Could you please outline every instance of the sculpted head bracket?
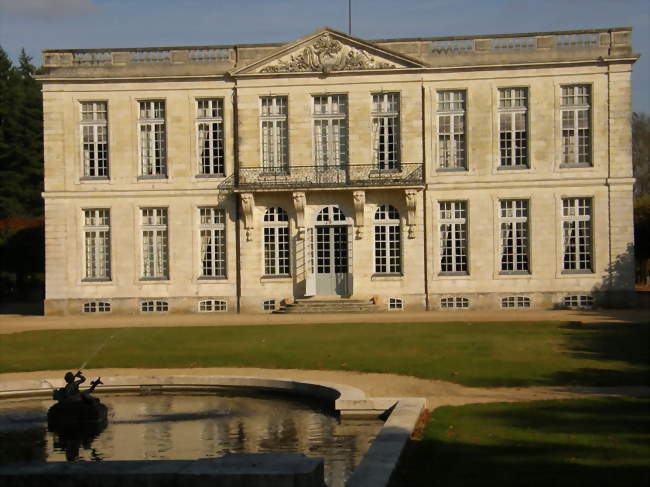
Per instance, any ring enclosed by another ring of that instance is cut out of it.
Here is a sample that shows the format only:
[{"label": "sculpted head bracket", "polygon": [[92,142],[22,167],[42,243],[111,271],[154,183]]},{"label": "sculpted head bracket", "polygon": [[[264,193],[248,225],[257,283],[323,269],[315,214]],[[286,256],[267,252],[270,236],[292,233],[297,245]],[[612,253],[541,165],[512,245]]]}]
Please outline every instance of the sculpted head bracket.
[{"label": "sculpted head bracket", "polygon": [[294,208],[296,213],[296,223],[298,230],[298,236],[301,240],[304,232],[304,210],[306,201],[306,197],[304,192],[294,192],[293,195]]},{"label": "sculpted head bracket", "polygon": [[252,193],[242,193],[240,196],[244,219],[244,227],[246,231],[246,241],[252,241],[252,230],[254,227],[253,211],[254,209],[254,199]]},{"label": "sculpted head bracket", "polygon": [[407,210],[407,215],[408,237],[410,239],[416,238],[415,232],[417,203],[418,195],[417,197],[418,191],[416,190],[405,190],[405,195]]},{"label": "sculpted head bracket", "polygon": [[358,240],[363,238],[363,234],[365,219],[365,206],[366,198],[365,191],[354,191],[353,195],[355,214],[355,218],[356,234],[355,238]]},{"label": "sculpted head bracket", "polygon": [[287,58],[278,60],[275,64],[263,68],[260,72],[265,73],[308,72],[321,72],[325,74],[334,71],[367,70],[374,69],[386,69],[397,68],[394,64],[385,62],[370,55],[366,52],[352,47],[346,46],[334,38],[328,33],[323,33],[309,46],[304,48],[299,54],[291,55]]}]

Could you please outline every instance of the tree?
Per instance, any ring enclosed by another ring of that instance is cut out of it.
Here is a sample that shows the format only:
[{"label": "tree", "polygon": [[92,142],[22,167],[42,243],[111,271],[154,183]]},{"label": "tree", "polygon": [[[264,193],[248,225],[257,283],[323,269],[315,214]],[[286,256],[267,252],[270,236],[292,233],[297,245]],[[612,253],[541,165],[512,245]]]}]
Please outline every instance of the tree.
[{"label": "tree", "polygon": [[639,199],[645,196],[650,196],[650,117],[644,113],[633,113],[632,120],[632,151],[634,175],[636,179],[635,188],[635,199]]}]

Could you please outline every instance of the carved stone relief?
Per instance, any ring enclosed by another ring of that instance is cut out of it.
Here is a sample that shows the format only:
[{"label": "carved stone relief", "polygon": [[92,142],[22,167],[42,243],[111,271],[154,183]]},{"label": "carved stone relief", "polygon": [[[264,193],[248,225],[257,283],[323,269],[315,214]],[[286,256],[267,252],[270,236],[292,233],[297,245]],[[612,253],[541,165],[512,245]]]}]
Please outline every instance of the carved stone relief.
[{"label": "carved stone relief", "polygon": [[254,227],[254,199],[252,193],[243,193],[240,195],[244,219],[244,227],[246,231],[246,241],[252,241],[252,230]]},{"label": "carved stone relief", "polygon": [[417,202],[417,190],[405,190],[405,194],[407,210],[407,216],[408,238],[413,240],[415,237],[416,216]]},{"label": "carved stone relief", "polygon": [[298,238],[302,239],[304,232],[304,212],[306,200],[305,193],[303,192],[293,192],[293,198],[294,206],[296,214],[296,223],[298,230]]},{"label": "carved stone relief", "polygon": [[364,225],[365,221],[365,206],[366,198],[365,191],[354,191],[353,195],[355,214],[355,221],[356,233],[355,238],[358,240],[363,238]]},{"label": "carved stone relief", "polygon": [[320,72],[327,73],[333,71],[341,71],[397,68],[394,64],[389,63],[370,55],[364,51],[347,46],[336,40],[329,33],[325,33],[320,36],[309,46],[304,48],[299,54],[291,55],[287,58],[279,60],[274,64],[260,70],[264,73],[299,72]]}]

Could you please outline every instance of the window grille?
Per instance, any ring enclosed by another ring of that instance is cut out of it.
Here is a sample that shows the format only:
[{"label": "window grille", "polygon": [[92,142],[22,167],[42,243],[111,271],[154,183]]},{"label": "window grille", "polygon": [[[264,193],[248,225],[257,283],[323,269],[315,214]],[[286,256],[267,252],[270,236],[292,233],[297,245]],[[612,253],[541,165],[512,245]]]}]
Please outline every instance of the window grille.
[{"label": "window grille", "polygon": [[168,222],[166,208],[141,208],[142,222],[142,277],[145,279],[169,279]]},{"label": "window grille", "polygon": [[501,200],[500,205],[500,236],[501,266],[500,270],[503,272],[529,272],[529,266],[528,217],[528,200]]},{"label": "window grille", "polygon": [[225,210],[215,207],[204,207],[199,209],[200,223],[200,241],[201,277],[215,277],[226,278],[226,249]]},{"label": "window grille", "polygon": [[84,247],[84,278],[90,280],[111,280],[111,274],[110,224],[110,209],[88,209],[83,211],[84,217],[83,229]]},{"label": "window grille", "polygon": [[399,93],[381,93],[372,95],[373,106],[372,111],[373,149],[373,162],[379,170],[398,170],[400,165],[400,97]]},{"label": "window grille", "polygon": [[197,111],[197,141],[199,161],[199,175],[221,176],[225,176],[224,157],[224,133],[223,110],[223,99],[196,99]]},{"label": "window grille", "polygon": [[507,88],[499,90],[499,125],[500,167],[523,168],[528,167],[528,123],[527,119],[528,95],[527,88]]},{"label": "window grille", "polygon": [[167,301],[159,300],[149,300],[141,302],[141,312],[167,312],[169,308]]},{"label": "window grille", "polygon": [[530,298],[526,296],[510,296],[501,298],[501,307],[506,309],[511,308],[530,308],[531,304]]},{"label": "window grille", "polygon": [[401,237],[400,216],[398,211],[392,205],[380,205],[375,212],[374,232],[375,273],[388,274],[399,274],[402,272],[401,263]]},{"label": "window grille", "polygon": [[563,302],[565,308],[572,309],[589,309],[593,308],[594,302],[593,296],[589,295],[572,295],[568,296],[565,296]]},{"label": "window grille", "polygon": [[402,310],[403,308],[403,301],[401,298],[397,298],[391,297],[390,299],[389,297],[388,308],[390,310]]},{"label": "window grille", "polygon": [[465,113],[465,107],[466,91],[439,91],[438,96],[438,157],[440,169],[467,169],[466,156]]},{"label": "window grille", "polygon": [[450,297],[445,297],[441,298],[440,303],[441,308],[446,309],[465,309],[469,308],[469,298],[463,297],[454,296]]},{"label": "window grille", "polygon": [[288,100],[286,96],[261,97],[261,115],[260,119],[261,127],[261,137],[262,165],[265,170],[271,172],[288,172]]},{"label": "window grille", "polygon": [[167,175],[166,136],[165,105],[165,101],[159,100],[139,101],[139,118],[138,122],[139,130],[140,152],[140,172],[141,176],[159,176],[163,177]]},{"label": "window grille", "polygon": [[276,301],[275,299],[271,299],[269,300],[265,300],[263,303],[263,310],[266,311],[274,311],[276,308]]},{"label": "window grille", "polygon": [[591,91],[588,85],[561,86],[561,120],[562,142],[562,165],[591,165]]},{"label": "window grille", "polygon": [[105,178],[109,176],[108,139],[108,117],[107,102],[97,101],[81,102],[81,127],[82,147],[83,177],[88,178]]},{"label": "window grille", "polygon": [[467,203],[463,201],[440,201],[439,206],[440,258],[440,273],[445,274],[468,273],[468,243],[467,220]]},{"label": "window grille", "polygon": [[227,311],[227,301],[223,300],[203,300],[199,302],[199,312],[222,312]]},{"label": "window grille", "polygon": [[563,270],[569,272],[573,271],[592,272],[592,202],[591,198],[564,198],[562,202],[563,259]]},{"label": "window grille", "polygon": [[111,311],[111,303],[102,301],[90,301],[92,302],[87,302],[83,304],[83,313],[107,313]]},{"label": "window grille", "polygon": [[348,131],[347,122],[348,104],[346,95],[322,95],[313,97],[314,111],[313,115],[314,133],[314,148],[315,164],[319,166],[327,166],[340,167],[348,163]]},{"label": "window grille", "polygon": [[288,216],[285,210],[279,207],[272,207],[267,209],[264,215],[263,222],[264,267],[265,271],[265,275],[284,275],[288,276],[290,273],[290,256],[289,225]]}]

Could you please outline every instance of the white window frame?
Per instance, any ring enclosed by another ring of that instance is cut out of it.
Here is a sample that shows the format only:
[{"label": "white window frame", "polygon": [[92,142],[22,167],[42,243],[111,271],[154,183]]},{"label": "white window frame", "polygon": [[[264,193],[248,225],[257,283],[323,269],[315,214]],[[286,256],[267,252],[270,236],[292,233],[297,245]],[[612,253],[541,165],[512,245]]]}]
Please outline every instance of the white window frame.
[{"label": "white window frame", "polygon": [[388,299],[388,310],[393,311],[399,310],[403,310],[404,308],[403,298],[391,297]]},{"label": "white window frame", "polygon": [[466,201],[439,201],[439,230],[440,246],[439,250],[440,258],[440,275],[469,275],[469,258],[468,251],[469,247],[468,220],[468,205]]},{"label": "white window frame", "polygon": [[263,256],[264,276],[273,276],[290,277],[291,262],[289,220],[287,212],[281,207],[269,207],[266,211],[263,217],[263,224],[262,228],[263,236],[262,241],[263,247],[262,258]]},{"label": "white window frame", "polygon": [[592,106],[591,85],[583,84],[561,85],[560,102],[561,146],[561,167],[592,167]]},{"label": "white window frame", "polygon": [[501,308],[504,309],[531,308],[531,301],[530,297],[526,296],[507,296],[501,298]]},{"label": "white window frame", "polygon": [[168,302],[163,300],[157,299],[151,300],[144,300],[140,302],[140,312],[169,312],[169,306]]},{"label": "white window frame", "polygon": [[277,308],[277,300],[275,299],[268,299],[263,301],[262,306],[263,310],[266,311],[275,311]]},{"label": "white window frame", "polygon": [[527,87],[515,87],[513,88],[499,88],[498,93],[498,125],[499,141],[498,145],[499,155],[499,169],[526,169],[530,168],[529,159],[529,146],[530,140],[528,114],[529,96]]},{"label": "white window frame", "polygon": [[104,208],[83,209],[83,236],[84,258],[84,281],[111,281],[111,232],[110,209]]},{"label": "white window frame", "polygon": [[348,134],[348,98],[346,94],[329,94],[325,95],[316,95],[312,96],[313,110],[313,139],[314,165],[321,167],[327,167],[342,168],[348,164],[349,151]]},{"label": "white window frame", "polygon": [[529,227],[530,203],[529,199],[501,199],[499,203],[499,234],[500,238],[499,247],[499,269],[501,274],[530,274],[530,250]]},{"label": "white window frame", "polygon": [[82,313],[111,313],[111,303],[107,301],[90,301],[84,303],[82,309]]},{"label": "white window frame", "polygon": [[160,207],[141,208],[142,267],[141,270],[141,280],[169,280],[169,250],[168,227],[168,209]]},{"label": "white window frame", "polygon": [[224,105],[223,98],[196,98],[196,126],[198,175],[201,177],[225,177],[225,152],[224,119],[223,115]]},{"label": "white window frame", "polygon": [[568,274],[575,273],[593,273],[594,266],[593,261],[594,254],[593,249],[593,197],[569,197],[562,199],[561,215],[562,229],[562,273]]},{"label": "white window frame", "polygon": [[289,163],[288,130],[288,96],[269,96],[260,98],[260,144],[262,167],[265,172],[278,173],[288,173]]},{"label": "white window frame", "polygon": [[401,221],[399,211],[391,205],[380,205],[375,211],[373,228],[374,244],[374,273],[384,275],[402,275],[402,252]]},{"label": "white window frame", "polygon": [[140,178],[167,178],[167,151],[166,128],[166,104],[165,100],[156,99],[158,100],[140,100],[138,103],[138,128],[139,146]]},{"label": "white window frame", "polygon": [[466,90],[443,90],[438,92],[437,117],[438,142],[437,146],[438,152],[438,170],[445,171],[460,171],[467,170],[466,108]]},{"label": "white window frame", "polygon": [[440,298],[440,309],[469,309],[470,305],[470,301],[469,298],[462,296],[446,296]]},{"label": "white window frame", "polygon": [[199,232],[200,244],[199,248],[200,264],[200,279],[205,279],[226,278],[227,251],[226,242],[226,215],[224,209],[217,207],[199,207]]},{"label": "white window frame", "polygon": [[401,146],[400,141],[400,93],[394,92],[389,93],[378,93],[372,94],[372,110],[371,117],[373,149],[373,165],[379,170],[396,171],[400,169],[400,164],[401,160],[400,155]]},{"label": "white window frame", "polygon": [[109,179],[109,149],[108,126],[108,103],[105,101],[81,101],[80,104],[81,115],[80,120],[80,137],[81,157],[83,169],[82,172],[82,179]]},{"label": "white window frame", "polygon": [[211,312],[226,312],[228,308],[226,300],[220,299],[207,299],[199,301],[198,306],[198,311],[202,313]]}]

